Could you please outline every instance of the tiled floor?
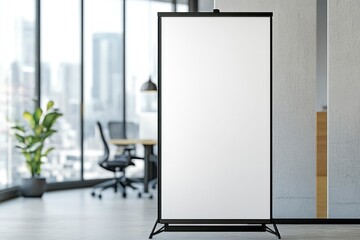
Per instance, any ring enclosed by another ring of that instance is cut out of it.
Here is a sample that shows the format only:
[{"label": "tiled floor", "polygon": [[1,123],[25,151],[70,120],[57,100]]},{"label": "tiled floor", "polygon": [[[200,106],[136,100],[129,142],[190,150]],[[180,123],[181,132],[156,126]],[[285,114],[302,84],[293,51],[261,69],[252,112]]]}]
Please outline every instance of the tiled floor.
[{"label": "tiled floor", "polygon": [[[156,199],[138,199],[134,193],[130,193],[127,199],[123,199],[119,194],[115,195],[111,190],[104,193],[102,200],[91,198],[89,189],[78,190],[62,191],[46,193],[42,199],[28,199],[20,198],[0,203],[0,240],[71,240],[75,239],[94,240],[147,239],[156,217]],[[284,239],[347,239],[356,240],[360,239],[360,225],[342,225],[338,226],[326,225],[278,225],[279,229]],[[233,233],[163,233],[154,237],[154,239],[222,239],[227,240],[234,239],[278,239],[273,235],[266,233]]]}]

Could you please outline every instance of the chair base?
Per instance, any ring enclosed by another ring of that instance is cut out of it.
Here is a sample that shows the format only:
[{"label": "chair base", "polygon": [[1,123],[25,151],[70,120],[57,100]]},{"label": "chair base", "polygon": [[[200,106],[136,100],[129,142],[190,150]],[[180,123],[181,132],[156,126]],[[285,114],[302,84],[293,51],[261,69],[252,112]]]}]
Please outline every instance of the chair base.
[{"label": "chair base", "polygon": [[[139,190],[132,184],[135,183],[131,180],[123,176],[123,177],[111,179],[112,180],[107,180],[94,186],[91,194],[94,198],[95,197],[97,196],[100,200],[102,197],[102,192],[107,189],[112,188],[113,188],[115,193],[119,190],[121,191],[123,199],[127,197],[126,188],[130,188],[134,190]],[[137,197],[141,197],[141,193],[139,192]],[[98,193],[96,193],[97,188],[98,189],[99,189]]]},{"label": "chair base", "polygon": [[157,189],[156,188],[158,184],[158,179],[156,178],[154,179],[153,179],[149,182],[149,186],[153,189]]}]

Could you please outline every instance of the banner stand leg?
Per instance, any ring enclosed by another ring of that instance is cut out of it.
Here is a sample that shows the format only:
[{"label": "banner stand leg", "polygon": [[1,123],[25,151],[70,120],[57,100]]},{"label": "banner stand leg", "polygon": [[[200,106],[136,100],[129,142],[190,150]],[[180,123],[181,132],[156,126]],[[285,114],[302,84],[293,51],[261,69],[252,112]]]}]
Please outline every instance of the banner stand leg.
[{"label": "banner stand leg", "polygon": [[149,239],[152,239],[153,236],[158,234],[164,231],[165,227],[165,225],[160,228],[161,229],[156,230],[157,225],[159,222],[158,218],[155,222],[154,226],[149,236]]},{"label": "banner stand leg", "polygon": [[281,239],[281,237],[280,232],[279,232],[277,227],[275,223],[273,223],[274,229],[273,231],[272,229],[268,227],[264,224],[266,231],[272,234],[273,234],[279,238],[277,239]]}]

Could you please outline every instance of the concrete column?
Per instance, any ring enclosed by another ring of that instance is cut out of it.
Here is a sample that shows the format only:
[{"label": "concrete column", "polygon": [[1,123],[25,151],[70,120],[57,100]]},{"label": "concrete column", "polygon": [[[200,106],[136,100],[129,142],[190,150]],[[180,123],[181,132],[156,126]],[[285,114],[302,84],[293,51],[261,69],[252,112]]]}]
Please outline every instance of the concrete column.
[{"label": "concrete column", "polygon": [[356,0],[329,0],[328,5],[328,110],[328,185],[329,189],[328,202],[328,216],[331,218],[360,218],[360,42],[359,38],[360,34],[360,1]]}]

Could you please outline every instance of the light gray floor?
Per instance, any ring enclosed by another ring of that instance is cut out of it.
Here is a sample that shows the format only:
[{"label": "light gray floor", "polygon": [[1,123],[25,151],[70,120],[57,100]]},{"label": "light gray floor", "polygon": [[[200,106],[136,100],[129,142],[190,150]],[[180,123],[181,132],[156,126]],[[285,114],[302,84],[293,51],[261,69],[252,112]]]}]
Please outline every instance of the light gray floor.
[{"label": "light gray floor", "polygon": [[[94,240],[139,239],[147,239],[156,217],[156,200],[144,199],[138,199],[134,193],[129,193],[128,199],[122,199],[120,194],[115,195],[111,190],[104,193],[102,200],[95,199],[90,196],[90,189],[63,191],[45,193],[43,199],[28,199],[20,198],[0,203],[0,240],[58,240],[62,239],[71,240],[75,239]],[[284,239],[347,239],[356,240],[360,239],[360,226],[356,225],[337,226],[323,225],[279,225],[279,229]],[[268,233],[162,233],[153,239],[225,239],[268,239],[277,240],[275,236]]]}]

